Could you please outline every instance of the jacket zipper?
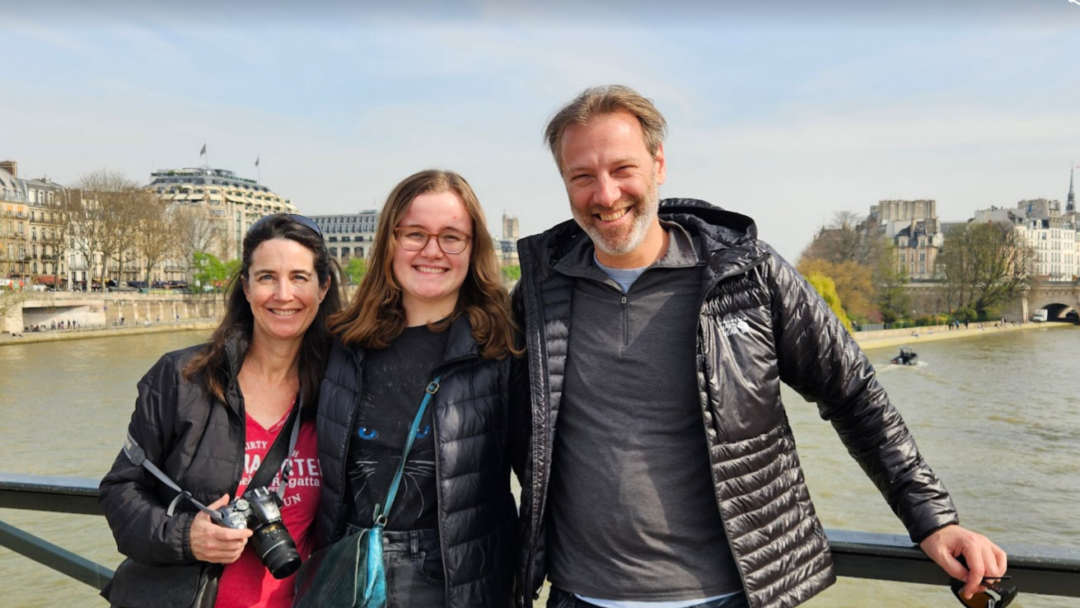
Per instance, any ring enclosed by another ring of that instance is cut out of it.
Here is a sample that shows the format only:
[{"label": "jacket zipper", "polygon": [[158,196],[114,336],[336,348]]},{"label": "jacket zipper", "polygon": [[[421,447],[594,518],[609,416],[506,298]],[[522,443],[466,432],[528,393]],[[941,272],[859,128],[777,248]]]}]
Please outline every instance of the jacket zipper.
[{"label": "jacket zipper", "polygon": [[624,293],[621,297],[623,329],[623,347],[629,347],[629,323],[628,300],[628,296]]},{"label": "jacket zipper", "polygon": [[[532,496],[531,537],[530,548],[526,563],[525,579],[522,583],[522,595],[527,605],[532,606],[533,600],[539,599],[539,591],[534,592],[530,589],[534,567],[536,547],[538,542],[541,523],[540,516],[543,500],[541,496],[543,492],[534,491]],[[532,447],[531,451],[534,487],[543,470],[541,454],[547,451],[548,433],[541,433],[538,441],[531,441]],[[531,358],[532,353],[537,353],[537,357],[545,350],[538,319],[533,318],[532,328],[535,328],[532,333],[526,332],[527,356]],[[530,312],[530,304],[541,304],[532,300],[538,296],[532,292],[536,286],[526,280],[523,285],[524,292],[523,296],[526,317],[526,330],[530,314],[536,318],[536,313]],[[522,258],[523,276],[527,276],[531,268],[531,258],[527,255]],[[535,429],[539,428],[537,414],[530,405],[531,426],[535,438]],[[549,401],[543,398],[540,402],[550,406]],[[539,388],[542,398],[545,389]],[[541,373],[541,380],[547,379]],[[545,489],[548,483],[544,480]],[[530,390],[530,397],[534,392]]]},{"label": "jacket zipper", "polygon": [[[444,595],[450,584],[450,579],[447,573],[447,564],[445,544],[443,540],[445,536],[444,531],[445,526],[443,517],[441,515],[442,505],[446,504],[443,500],[440,479],[438,429],[436,414],[439,400],[436,393],[432,395],[431,414],[432,439],[434,443],[434,462],[436,486],[438,528],[439,536],[439,548],[445,582]],[[455,358],[444,362],[437,369],[445,369],[451,364],[471,358],[476,355],[470,355]],[[445,377],[440,380],[440,388],[445,381]]]},{"label": "jacket zipper", "polygon": [[[240,432],[239,457],[234,469],[231,502],[237,499],[236,493],[243,475],[246,450],[246,410],[243,396],[237,378],[236,383],[236,391],[239,399],[240,421]],[[215,500],[220,497],[214,497]]]},{"label": "jacket zipper", "polygon": [[[747,588],[746,577],[739,559],[732,547],[731,537],[716,490],[719,480],[712,464],[711,445],[708,435],[708,426],[705,431],[710,463],[710,473],[713,480],[713,491],[724,534],[733,557],[744,593]],[[703,341],[703,334],[700,319],[700,313],[708,295],[720,282],[732,277],[746,273],[764,263],[768,258],[770,254],[764,254],[749,264],[735,269],[717,277],[710,286],[705,295],[699,303],[699,319],[697,335],[697,340]],[[708,412],[712,415],[714,428],[718,436],[726,441],[727,437],[723,432],[719,417],[716,413],[710,411],[707,397],[701,396],[701,404],[704,412]],[[695,358],[702,373],[698,376],[704,379],[704,358],[701,354],[700,344],[695,344]],[[700,380],[699,385],[699,395],[705,395],[705,387]],[[747,596],[748,603],[752,600]]]},{"label": "jacket zipper", "polygon": [[334,540],[338,540],[343,523],[343,515],[345,508],[345,497],[348,483],[347,470],[348,449],[351,442],[354,423],[361,406],[362,394],[363,372],[360,360],[350,348],[349,353],[353,360],[357,375],[357,395],[350,414],[343,454],[341,472],[341,486],[342,498],[337,510],[331,531]]}]

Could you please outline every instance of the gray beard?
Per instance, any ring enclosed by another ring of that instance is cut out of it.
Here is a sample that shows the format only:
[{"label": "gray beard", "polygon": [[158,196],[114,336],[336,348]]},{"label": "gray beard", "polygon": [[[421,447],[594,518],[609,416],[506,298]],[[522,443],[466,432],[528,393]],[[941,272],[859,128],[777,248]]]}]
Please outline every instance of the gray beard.
[{"label": "gray beard", "polygon": [[572,211],[576,222],[587,234],[593,242],[595,248],[610,256],[620,256],[625,255],[633,251],[641,245],[645,239],[652,222],[657,215],[659,202],[657,189],[652,188],[645,198],[633,207],[634,219],[629,233],[619,241],[613,242],[607,240],[593,222],[594,218],[590,215],[582,217],[576,209]]}]

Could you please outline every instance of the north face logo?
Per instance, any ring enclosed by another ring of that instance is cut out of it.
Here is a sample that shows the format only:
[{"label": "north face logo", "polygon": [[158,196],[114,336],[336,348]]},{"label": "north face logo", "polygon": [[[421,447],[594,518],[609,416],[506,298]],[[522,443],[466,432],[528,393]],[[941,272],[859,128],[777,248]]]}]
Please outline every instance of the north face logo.
[{"label": "north face logo", "polygon": [[736,334],[741,334],[750,332],[750,327],[745,318],[739,318],[737,319],[726,319],[722,321],[721,328],[724,335],[729,336]]}]

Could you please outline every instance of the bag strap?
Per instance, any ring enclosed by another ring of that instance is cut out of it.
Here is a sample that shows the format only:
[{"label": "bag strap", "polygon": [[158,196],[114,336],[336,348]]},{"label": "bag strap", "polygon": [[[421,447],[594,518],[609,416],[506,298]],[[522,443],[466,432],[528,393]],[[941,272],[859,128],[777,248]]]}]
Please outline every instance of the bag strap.
[{"label": "bag strap", "polygon": [[[279,470],[281,471],[281,482],[278,489],[278,497],[283,498],[289,476],[292,468],[288,458],[295,448],[300,425],[297,421],[300,409],[300,396],[298,395],[284,427],[278,435],[247,487],[251,488],[268,487]],[[287,434],[289,438],[287,447],[284,438]]]},{"label": "bag strap", "polygon": [[384,503],[385,507],[375,506],[374,517],[374,526],[385,526],[403,474],[406,461],[411,450],[419,428],[420,423],[426,408],[434,395],[439,390],[441,374],[431,381],[425,390],[425,395],[412,424],[409,435],[404,448],[402,457],[394,477],[386,499]]},{"label": "bag strap", "polygon": [[[248,487],[263,487],[272,482],[273,476],[280,467],[282,476],[278,491],[278,498],[283,497],[292,468],[284,454],[291,454],[295,447],[300,426],[297,422],[301,407],[301,396],[298,395],[285,426],[279,434]],[[145,452],[128,430],[122,451],[132,464],[146,468],[151,474],[167,486],[179,493],[168,506],[166,511],[168,516],[172,517],[180,500],[186,499],[208,515],[217,523],[222,522],[222,516],[217,510],[211,509],[194,498],[188,491],[181,488],[162,471],[146,458]],[[282,451],[285,443],[281,439],[286,434],[290,435],[287,452]]]}]

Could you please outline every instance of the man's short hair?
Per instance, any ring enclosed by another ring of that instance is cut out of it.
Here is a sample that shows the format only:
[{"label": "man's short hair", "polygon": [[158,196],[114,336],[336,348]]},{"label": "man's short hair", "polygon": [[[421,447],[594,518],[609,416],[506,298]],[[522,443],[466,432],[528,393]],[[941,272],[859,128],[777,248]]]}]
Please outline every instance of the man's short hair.
[{"label": "man's short hair", "polygon": [[622,111],[629,113],[636,117],[641,125],[647,150],[654,158],[666,135],[667,125],[666,120],[649,99],[645,98],[629,87],[621,85],[607,85],[587,89],[556,113],[545,128],[545,139],[561,172],[563,168],[560,149],[563,135],[567,127],[573,124],[583,125],[596,116],[611,114]]}]

